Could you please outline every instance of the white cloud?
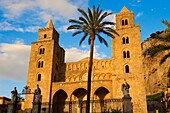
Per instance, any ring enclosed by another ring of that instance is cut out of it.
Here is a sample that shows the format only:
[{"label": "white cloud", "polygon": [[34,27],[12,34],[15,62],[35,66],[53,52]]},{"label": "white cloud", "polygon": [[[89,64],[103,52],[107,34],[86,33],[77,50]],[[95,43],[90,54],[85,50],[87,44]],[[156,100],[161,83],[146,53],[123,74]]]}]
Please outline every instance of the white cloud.
[{"label": "white cloud", "polygon": [[23,30],[26,32],[37,32],[39,27],[40,28],[42,27],[39,26],[30,26],[25,29]]},{"label": "white cloud", "polygon": [[[73,47],[71,48],[69,48],[65,49],[66,53],[65,56],[66,62],[71,62],[78,61],[84,58],[89,57],[89,53],[90,53],[88,49],[84,50]],[[104,53],[100,53],[99,54],[98,49],[100,47],[96,46],[94,48],[94,58],[101,59],[106,58],[106,55]]]},{"label": "white cloud", "polygon": [[22,81],[26,80],[27,75],[28,65],[29,56],[30,46],[28,45],[24,45],[22,41],[22,40],[17,39],[15,44],[1,43],[0,46],[0,77],[1,78],[16,81]]},{"label": "white cloud", "polygon": [[[81,1],[77,0],[54,0],[21,0],[23,1],[17,0],[11,0],[13,1],[5,0],[0,0],[0,10],[3,12],[2,15],[5,19],[8,22],[12,21],[13,22],[12,25],[14,26],[19,23],[20,24],[28,24],[25,26],[38,26],[42,25],[42,23],[46,22],[50,19],[56,20],[58,24],[59,23],[62,24],[66,24],[68,18],[73,18],[77,17],[78,13],[77,8],[78,5],[81,8],[87,7],[88,5],[88,0]],[[37,25],[37,20],[40,23],[38,24]],[[29,21],[30,23],[27,22]],[[24,29],[26,28],[21,28]],[[16,28],[15,26],[14,28]],[[14,20],[16,21],[13,21]]]},{"label": "white cloud", "polygon": [[[28,68],[29,60],[30,48],[32,47],[29,45],[25,45],[23,41],[24,40],[16,39],[14,44],[2,43],[0,45],[0,79],[6,79],[14,81],[25,81],[27,77]],[[89,56],[89,48],[85,45],[82,46],[86,48],[84,49],[79,49],[75,47],[65,49],[66,53],[65,61],[67,62],[71,62],[78,61]],[[99,46],[95,46],[94,49],[94,58],[101,59],[106,58],[106,54],[98,52]]]},{"label": "white cloud", "polygon": [[110,13],[111,11],[113,14],[106,17],[105,20],[106,21],[116,22],[116,13],[115,15],[112,11],[108,10],[106,11]]},{"label": "white cloud", "polygon": [[141,17],[143,14],[143,12],[141,12],[137,13],[137,15],[135,17],[135,19]]},{"label": "white cloud", "polygon": [[22,32],[24,31],[23,28],[17,27],[12,26],[10,23],[6,22],[2,22],[1,24],[0,22],[0,30],[3,31],[13,31],[11,30]]},{"label": "white cloud", "polygon": [[37,29],[41,27],[39,26],[29,26],[24,29],[20,27],[16,26],[14,26],[11,24],[7,22],[1,22],[0,25],[0,31],[11,31],[24,32],[36,32],[39,30]]}]

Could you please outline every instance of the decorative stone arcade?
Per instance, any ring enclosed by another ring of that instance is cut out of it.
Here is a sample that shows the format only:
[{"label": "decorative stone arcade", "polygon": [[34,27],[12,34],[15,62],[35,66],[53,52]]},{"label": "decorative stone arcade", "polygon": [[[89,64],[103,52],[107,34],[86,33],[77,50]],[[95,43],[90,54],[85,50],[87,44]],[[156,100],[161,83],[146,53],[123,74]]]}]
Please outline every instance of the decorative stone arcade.
[{"label": "decorative stone arcade", "polygon": [[[79,88],[75,90],[74,90],[70,97],[69,97],[65,91],[61,89],[56,92],[53,97],[53,108],[52,112],[55,113],[62,113],[66,112],[73,113],[85,113],[86,111],[86,98],[87,90],[83,88]],[[118,108],[123,109],[121,108],[122,104],[122,99],[105,99],[108,98],[110,91],[103,87],[100,87],[94,92],[93,97],[91,100],[91,109],[90,111],[94,113],[107,111],[113,109],[113,105],[115,109]]]}]

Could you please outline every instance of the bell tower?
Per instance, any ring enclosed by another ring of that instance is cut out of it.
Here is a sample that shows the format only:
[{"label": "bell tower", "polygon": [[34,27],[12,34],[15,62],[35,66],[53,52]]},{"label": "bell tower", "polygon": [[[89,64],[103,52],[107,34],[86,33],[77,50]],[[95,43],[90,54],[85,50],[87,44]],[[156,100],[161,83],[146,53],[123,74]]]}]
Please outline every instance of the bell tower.
[{"label": "bell tower", "polygon": [[[58,43],[59,41],[59,34],[55,29],[53,25],[52,20],[49,20],[45,28],[40,28],[38,31],[38,40],[37,42],[33,42],[31,46],[30,58],[29,65],[28,73],[27,84],[26,84],[31,90],[33,93],[36,88],[37,83],[38,84],[41,90],[42,100],[42,104],[45,103],[47,103],[43,107],[47,108],[46,111],[48,111],[48,109],[50,106],[51,101],[52,83],[55,82],[63,81],[64,80],[64,76],[60,70],[63,70],[59,68],[62,68],[64,65],[64,61],[65,53],[64,49],[60,47]],[[32,108],[33,96],[33,95],[29,94],[31,95],[26,95],[25,102],[25,109],[28,109],[28,111]]]},{"label": "bell tower", "polygon": [[117,90],[113,93],[113,97],[115,95],[121,95],[120,99],[123,95],[121,90],[121,86],[125,78],[130,87],[130,95],[132,98],[133,108],[133,112],[136,113],[147,113],[146,102],[146,93],[145,89],[144,78],[142,62],[142,54],[140,38],[140,25],[138,24],[134,25],[134,13],[130,11],[125,7],[123,7],[121,11],[117,14],[116,15],[116,31],[119,35],[112,39],[112,55],[113,67],[113,71],[115,75],[116,82],[113,90]]}]

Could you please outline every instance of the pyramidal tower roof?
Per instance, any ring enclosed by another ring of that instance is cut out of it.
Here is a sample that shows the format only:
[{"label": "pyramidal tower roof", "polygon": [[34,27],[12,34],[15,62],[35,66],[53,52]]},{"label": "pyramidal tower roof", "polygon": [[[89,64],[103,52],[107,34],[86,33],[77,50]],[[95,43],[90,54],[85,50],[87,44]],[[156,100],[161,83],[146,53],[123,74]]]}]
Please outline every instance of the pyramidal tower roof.
[{"label": "pyramidal tower roof", "polygon": [[52,20],[53,19],[50,19],[47,24],[45,28],[54,28],[54,26]]},{"label": "pyramidal tower roof", "polygon": [[130,12],[126,7],[125,5],[120,12],[120,13],[129,12]]}]

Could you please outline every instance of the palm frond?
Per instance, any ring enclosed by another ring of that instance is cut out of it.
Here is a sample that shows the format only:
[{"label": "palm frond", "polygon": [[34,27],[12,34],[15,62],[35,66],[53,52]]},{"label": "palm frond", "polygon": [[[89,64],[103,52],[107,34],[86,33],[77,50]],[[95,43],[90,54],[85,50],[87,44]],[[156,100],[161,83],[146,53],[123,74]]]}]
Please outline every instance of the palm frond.
[{"label": "palm frond", "polygon": [[97,12],[95,6],[93,6],[93,15],[92,13],[93,17],[93,21],[97,20],[96,19]]},{"label": "palm frond", "polygon": [[88,24],[88,23],[85,18],[81,17],[79,17],[79,20],[83,21],[87,26]]},{"label": "palm frond", "polygon": [[169,29],[170,27],[170,22],[166,21],[168,20],[163,19],[162,22],[162,23],[168,27]]},{"label": "palm frond", "polygon": [[78,34],[83,33],[82,29],[81,31],[77,31],[72,34],[72,36],[76,36]]},{"label": "palm frond", "polygon": [[90,21],[91,26],[93,22],[93,18],[92,11],[89,9],[91,8],[88,8],[88,12]]},{"label": "palm frond", "polygon": [[108,48],[108,44],[106,40],[98,34],[97,35],[100,42],[100,43],[104,43]]},{"label": "palm frond", "polygon": [[161,59],[160,64],[162,64],[170,57],[170,53],[167,54]]},{"label": "palm frond", "polygon": [[161,36],[157,35],[159,36],[155,35],[157,36],[153,36],[150,38],[155,39],[156,39],[160,41],[166,42],[170,42],[170,34],[167,35],[163,36]]},{"label": "palm frond", "polygon": [[67,30],[76,29],[81,29],[83,27],[79,25],[70,25],[67,29]]},{"label": "palm frond", "polygon": [[88,21],[89,24],[90,22],[89,18],[87,14],[84,10],[83,10],[78,8],[78,10]]},{"label": "palm frond", "polygon": [[98,21],[101,15],[102,11],[102,10],[101,8],[99,12],[97,12],[97,16],[96,21]]},{"label": "palm frond", "polygon": [[119,35],[115,30],[110,27],[103,27],[103,29],[113,33],[119,36]]},{"label": "palm frond", "polygon": [[78,20],[73,19],[69,19],[69,22],[72,23],[83,24],[83,23]]},{"label": "palm frond", "polygon": [[101,32],[108,36],[110,36],[112,38],[116,37],[110,32],[103,30]]},{"label": "palm frond", "polygon": [[168,50],[170,49],[170,46],[164,45],[159,44],[159,45],[151,47],[145,50],[143,54],[145,58],[147,54],[148,55],[149,55],[153,58],[154,57],[159,53],[163,51]]},{"label": "palm frond", "polygon": [[115,25],[115,23],[113,22],[104,21],[106,22],[102,22],[101,25],[102,26],[111,25]]},{"label": "palm frond", "polygon": [[104,12],[99,19],[98,22],[99,23],[106,17],[112,14],[113,13]]},{"label": "palm frond", "polygon": [[83,37],[81,39],[79,43],[79,45],[81,45],[83,41],[84,41],[88,34],[88,33],[85,32]]}]

